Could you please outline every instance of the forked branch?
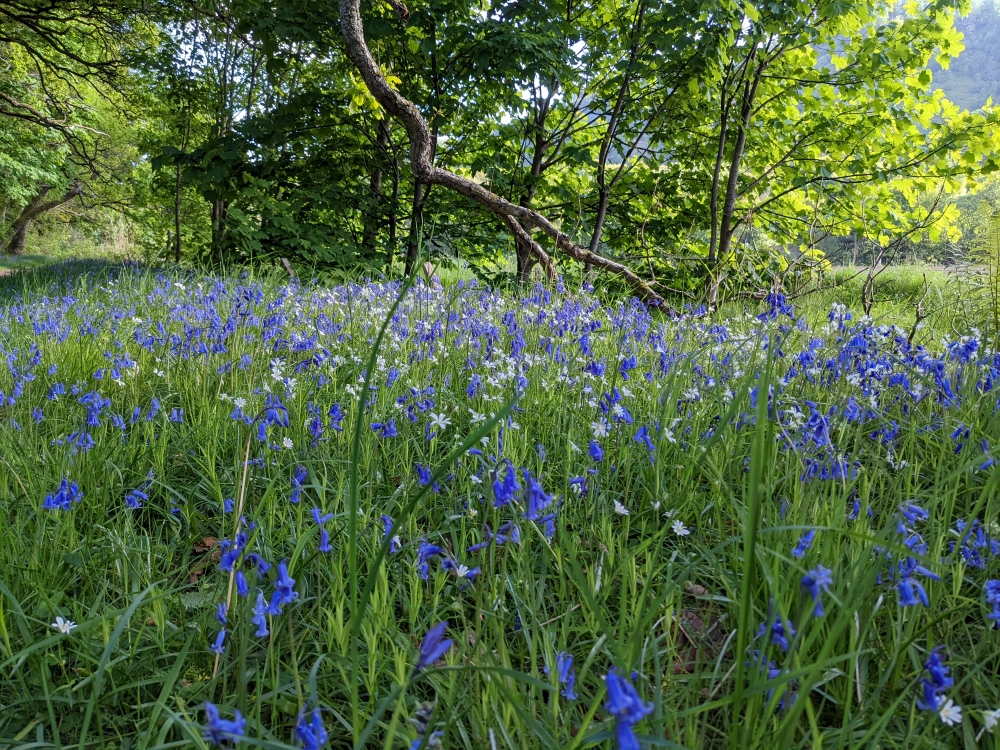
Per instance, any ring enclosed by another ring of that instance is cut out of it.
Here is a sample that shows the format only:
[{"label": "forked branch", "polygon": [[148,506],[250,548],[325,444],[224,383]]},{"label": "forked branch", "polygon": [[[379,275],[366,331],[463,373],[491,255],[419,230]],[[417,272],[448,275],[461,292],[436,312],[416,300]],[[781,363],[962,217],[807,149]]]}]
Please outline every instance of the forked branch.
[{"label": "forked branch", "polygon": [[[340,20],[348,56],[358,69],[370,93],[387,112],[402,123],[409,137],[411,165],[415,179],[421,183],[443,185],[475,201],[499,217],[519,240],[523,241],[515,225],[527,236],[529,228],[536,228],[549,237],[561,251],[579,262],[603,269],[622,278],[638,296],[651,305],[667,309],[669,305],[646,282],[626,266],[598,255],[578,245],[539,212],[511,203],[479,184],[433,164],[431,160],[432,146],[430,129],[416,106],[390,87],[368,49],[364,36],[359,0],[339,0]],[[528,246],[548,272],[552,262],[544,252],[539,256],[540,245],[533,241]],[[390,0],[390,4],[401,19],[407,19],[409,12],[400,0]]]}]

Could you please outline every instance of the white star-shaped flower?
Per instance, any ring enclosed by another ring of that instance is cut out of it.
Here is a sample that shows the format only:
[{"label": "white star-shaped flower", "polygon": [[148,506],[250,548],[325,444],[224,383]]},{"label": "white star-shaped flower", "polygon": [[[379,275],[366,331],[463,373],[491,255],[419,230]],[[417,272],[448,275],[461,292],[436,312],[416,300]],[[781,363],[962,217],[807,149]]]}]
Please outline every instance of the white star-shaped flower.
[{"label": "white star-shaped flower", "polygon": [[686,527],[682,521],[676,520],[672,525],[672,529],[676,535],[681,537],[690,535],[690,530]]},{"label": "white star-shaped flower", "polygon": [[985,730],[992,732],[999,722],[1000,724],[1000,709],[995,709],[995,710],[983,712],[983,721]]},{"label": "white star-shaped flower", "polygon": [[292,449],[294,446],[293,441],[287,436],[282,439],[282,444],[285,449]]},{"label": "white star-shaped flower", "polygon": [[617,500],[614,500],[614,508],[615,512],[621,515],[628,516],[630,513],[628,509]]},{"label": "white star-shaped flower", "polygon": [[948,698],[941,706],[938,711],[941,721],[949,726],[953,726],[962,722],[962,710],[960,705],[955,704],[951,698]]},{"label": "white star-shaped flower", "polygon": [[591,423],[591,426],[593,433],[595,439],[600,439],[606,437],[609,433],[609,425],[606,420],[602,419]]},{"label": "white star-shaped flower", "polygon": [[55,622],[51,624],[53,628],[64,634],[69,634],[73,628],[77,627],[76,623],[63,618],[62,616],[58,616]]},{"label": "white star-shaped flower", "polygon": [[431,428],[438,429],[442,431],[446,429],[452,423],[449,417],[442,413],[430,413],[430,424]]}]

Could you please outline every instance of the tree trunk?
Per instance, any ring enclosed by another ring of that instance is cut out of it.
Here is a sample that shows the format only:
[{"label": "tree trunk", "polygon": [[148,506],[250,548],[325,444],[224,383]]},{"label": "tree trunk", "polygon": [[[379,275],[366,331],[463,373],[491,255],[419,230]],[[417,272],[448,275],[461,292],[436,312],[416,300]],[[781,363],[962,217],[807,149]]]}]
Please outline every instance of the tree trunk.
[{"label": "tree trunk", "polygon": [[[502,220],[514,218],[529,227],[538,229],[551,238],[556,246],[570,257],[582,263],[590,263],[622,278],[636,294],[652,305],[665,310],[671,309],[666,301],[630,269],[622,264],[594,254],[576,244],[554,224],[539,212],[513,204],[474,181],[433,165],[432,158],[433,143],[430,129],[417,107],[389,86],[365,42],[359,0],[339,0],[341,28],[345,41],[345,51],[357,68],[369,91],[384,109],[404,125],[410,140],[410,156],[415,182],[442,185],[475,201]],[[400,0],[387,0],[404,21],[410,14]]]},{"label": "tree trunk", "polygon": [[48,185],[41,185],[35,198],[25,206],[18,218],[14,222],[7,236],[0,244],[0,252],[12,255],[19,255],[23,253],[25,248],[29,230],[34,220],[43,214],[79,196],[85,191],[82,184],[74,181],[61,197],[51,200],[45,200],[52,188]]},{"label": "tree trunk", "polygon": [[408,276],[412,271],[417,259],[420,245],[420,236],[422,232],[422,213],[424,201],[424,183],[415,177],[410,225],[405,258],[404,273]]},{"label": "tree trunk", "polygon": [[221,264],[223,259],[223,245],[226,235],[226,221],[228,209],[228,201],[221,199],[217,199],[212,202],[211,211],[212,237],[212,243],[214,259],[217,264]]},{"label": "tree trunk", "polygon": [[389,116],[384,116],[379,122],[376,140],[378,151],[376,158],[376,165],[371,175],[369,187],[369,194],[371,209],[366,215],[364,225],[362,241],[362,247],[369,251],[373,251],[381,222],[381,214],[383,171],[381,160],[386,151],[389,135]]},{"label": "tree trunk", "polygon": [[[597,180],[599,192],[599,204],[589,247],[590,252],[596,254],[599,247],[608,206],[610,190],[606,180],[606,166],[619,124],[631,83],[632,69],[638,54],[645,9],[645,2],[640,2],[632,28],[632,44],[630,49],[629,60],[600,148],[597,169]],[[592,264],[588,263],[585,267],[585,275],[589,278],[592,274]]]},{"label": "tree trunk", "polygon": [[179,263],[181,256],[181,221],[180,217],[181,197],[181,168],[179,164],[176,167],[175,197],[174,204],[175,232],[174,243],[175,241],[174,252],[175,263]]}]

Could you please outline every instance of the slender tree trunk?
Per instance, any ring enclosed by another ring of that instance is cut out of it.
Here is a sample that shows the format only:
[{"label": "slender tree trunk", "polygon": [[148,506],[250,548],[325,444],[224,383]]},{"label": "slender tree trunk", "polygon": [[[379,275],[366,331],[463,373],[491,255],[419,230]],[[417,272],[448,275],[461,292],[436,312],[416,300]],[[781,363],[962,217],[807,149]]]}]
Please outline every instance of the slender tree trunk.
[{"label": "slender tree trunk", "polygon": [[416,262],[418,255],[422,230],[422,216],[424,197],[424,184],[415,177],[414,184],[412,207],[404,270],[405,275],[409,276]]},{"label": "slender tree trunk", "polygon": [[[597,168],[597,178],[599,197],[598,209],[588,250],[595,255],[599,247],[606,217],[610,191],[606,179],[606,166],[628,95],[632,76],[632,68],[638,55],[646,4],[641,0],[632,27],[632,43],[629,55],[629,61],[600,147]],[[585,267],[585,273],[589,278],[592,274],[592,264],[588,263]]]},{"label": "slender tree trunk", "polygon": [[389,118],[387,114],[379,122],[376,139],[378,150],[376,157],[376,165],[371,175],[369,187],[369,194],[371,209],[367,214],[365,218],[362,242],[362,247],[369,251],[373,251],[381,222],[382,185],[384,172],[382,166],[382,158],[386,151],[389,135]]},{"label": "slender tree trunk", "polygon": [[174,217],[175,221],[174,234],[174,257],[175,263],[180,263],[182,245],[181,236],[181,221],[180,217],[181,197],[181,168],[179,164],[176,167],[176,174],[174,204]]},{"label": "slender tree trunk", "polygon": [[217,264],[221,264],[223,257],[223,243],[227,234],[226,225],[228,206],[228,201],[221,199],[217,199],[211,203],[212,240],[214,260]]},{"label": "slender tree trunk", "polygon": [[[753,75],[744,79],[743,90],[739,120],[737,124],[737,135],[730,160],[726,184],[726,193],[721,215],[718,222],[718,236],[717,255],[711,259],[711,275],[708,293],[708,307],[713,310],[717,304],[719,288],[722,280],[720,274],[716,272],[715,265],[728,257],[735,229],[734,221],[741,162],[745,147],[758,86],[766,64],[766,56],[762,56],[753,71]],[[718,177],[713,182],[713,216],[718,216]],[[747,63],[746,76],[754,62],[756,51],[751,51]],[[720,155],[725,144],[720,140]],[[714,236],[716,224],[713,217],[713,232]],[[719,170],[718,160],[715,170]]]},{"label": "slender tree trunk", "polygon": [[722,99],[720,115],[720,128],[716,158],[713,174],[710,197],[710,243],[707,261],[708,265],[713,272],[718,255],[719,213],[719,200],[721,173],[725,155],[725,148],[728,131],[728,118],[729,102],[726,95],[724,80],[722,90]]},{"label": "slender tree trunk", "polygon": [[[530,209],[535,194],[544,169],[545,154],[548,143],[545,137],[545,126],[552,98],[555,92],[554,84],[549,91],[548,97],[544,99],[535,115],[535,119],[532,128],[534,132],[532,161],[529,173],[529,183],[518,205],[526,209]],[[516,239],[516,252],[517,268],[516,279],[519,284],[525,283],[529,278],[536,261],[532,245],[537,243],[525,241],[525,234],[521,240]],[[530,233],[525,230],[526,236],[530,239]]]}]

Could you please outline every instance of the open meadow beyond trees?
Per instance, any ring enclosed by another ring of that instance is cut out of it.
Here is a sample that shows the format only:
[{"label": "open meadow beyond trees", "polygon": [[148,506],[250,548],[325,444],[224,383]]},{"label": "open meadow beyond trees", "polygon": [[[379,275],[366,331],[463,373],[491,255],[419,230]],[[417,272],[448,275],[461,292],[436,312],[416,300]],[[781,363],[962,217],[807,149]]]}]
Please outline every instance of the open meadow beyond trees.
[{"label": "open meadow beyond trees", "polygon": [[1000,108],[1000,10],[992,0],[565,0],[0,0],[0,749],[538,750],[1000,748]]}]

